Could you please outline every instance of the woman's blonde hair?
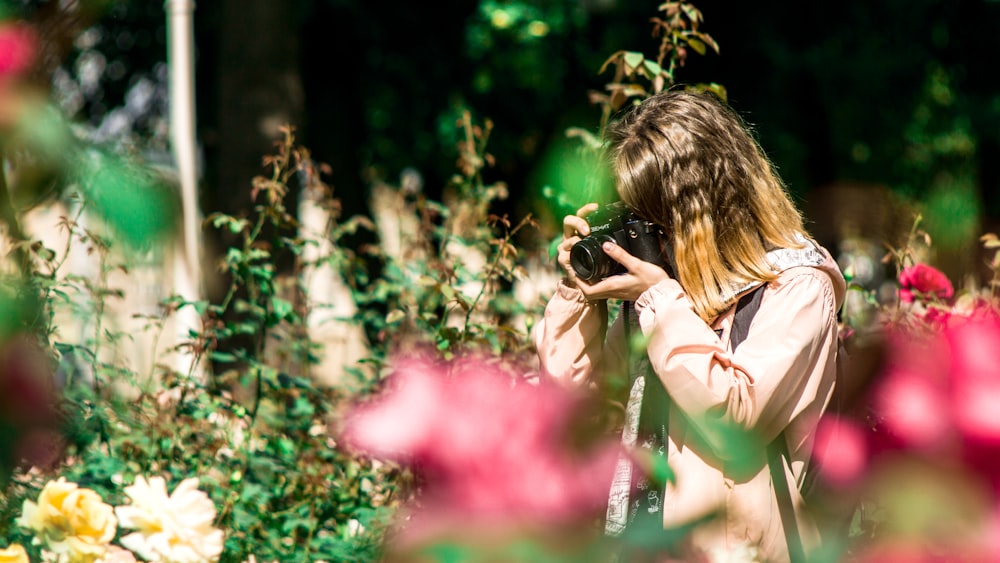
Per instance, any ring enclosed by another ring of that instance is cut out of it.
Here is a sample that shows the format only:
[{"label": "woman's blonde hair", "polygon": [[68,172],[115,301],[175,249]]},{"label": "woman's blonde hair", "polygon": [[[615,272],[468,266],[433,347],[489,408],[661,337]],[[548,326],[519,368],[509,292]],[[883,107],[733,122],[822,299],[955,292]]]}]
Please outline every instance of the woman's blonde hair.
[{"label": "woman's blonde hair", "polygon": [[802,218],[772,165],[743,119],[714,94],[672,90],[652,96],[630,110],[608,127],[611,165],[620,199],[640,217],[663,226],[673,247],[677,277],[698,315],[708,321],[733,305],[734,289],[755,281],[768,282],[776,276],[766,257],[767,250],[780,247],[802,248],[798,235],[805,233]]}]

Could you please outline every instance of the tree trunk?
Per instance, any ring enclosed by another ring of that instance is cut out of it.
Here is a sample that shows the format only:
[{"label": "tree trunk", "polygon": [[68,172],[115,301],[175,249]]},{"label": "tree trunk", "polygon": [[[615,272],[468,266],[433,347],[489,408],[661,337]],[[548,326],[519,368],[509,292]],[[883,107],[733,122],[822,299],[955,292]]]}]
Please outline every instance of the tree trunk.
[{"label": "tree trunk", "polygon": [[304,100],[300,72],[300,47],[295,14],[286,3],[269,0],[222,0],[220,27],[220,56],[218,60],[218,104],[217,175],[218,184],[215,188],[218,210],[229,213],[237,213],[249,207],[251,179],[263,172],[262,157],[273,152],[273,143],[281,138],[279,128],[285,124],[298,125],[303,116]]}]

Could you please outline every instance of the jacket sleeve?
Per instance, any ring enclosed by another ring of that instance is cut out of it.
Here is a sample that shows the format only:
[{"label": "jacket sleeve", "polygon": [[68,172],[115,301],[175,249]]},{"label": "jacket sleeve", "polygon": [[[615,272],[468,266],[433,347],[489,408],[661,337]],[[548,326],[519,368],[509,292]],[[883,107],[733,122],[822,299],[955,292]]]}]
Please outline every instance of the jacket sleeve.
[{"label": "jacket sleeve", "polygon": [[767,443],[776,437],[796,417],[815,403],[827,399],[822,381],[835,360],[837,337],[835,298],[831,280],[825,273],[813,267],[792,268],[766,288],[758,311],[753,320],[747,337],[732,355],[728,348],[728,326],[721,338],[693,312],[680,286],[673,280],[664,281],[644,293],[637,302],[641,329],[649,340],[647,350],[653,367],[677,407],[693,424],[707,444],[721,460],[725,455],[726,446],[704,425],[699,428],[699,421],[712,419],[741,426]]},{"label": "jacket sleeve", "polygon": [[621,331],[618,321],[608,330],[608,310],[606,301],[588,301],[578,289],[560,282],[554,294],[547,304],[542,318],[533,329],[533,337],[540,363],[541,375],[571,386],[580,386],[595,382],[594,375],[606,373],[607,369],[619,369],[623,356],[617,333]]}]

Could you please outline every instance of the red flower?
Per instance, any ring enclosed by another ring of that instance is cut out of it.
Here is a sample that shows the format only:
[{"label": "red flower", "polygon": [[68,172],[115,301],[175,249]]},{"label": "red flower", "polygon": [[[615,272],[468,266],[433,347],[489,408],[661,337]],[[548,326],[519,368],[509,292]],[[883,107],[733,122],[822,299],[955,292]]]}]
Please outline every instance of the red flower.
[{"label": "red flower", "polygon": [[905,302],[913,302],[915,292],[919,295],[915,297],[932,296],[941,299],[948,299],[953,296],[954,290],[950,281],[944,273],[928,265],[921,263],[902,269],[899,275],[898,280],[901,286],[900,293],[900,299]]},{"label": "red flower", "polygon": [[5,23],[0,23],[0,78],[22,74],[28,70],[34,62],[38,49],[38,42],[35,32],[29,27],[24,25]]},{"label": "red flower", "polygon": [[922,317],[925,323],[938,330],[943,329],[947,326],[952,316],[950,311],[937,307],[932,306],[927,308],[926,312]]}]

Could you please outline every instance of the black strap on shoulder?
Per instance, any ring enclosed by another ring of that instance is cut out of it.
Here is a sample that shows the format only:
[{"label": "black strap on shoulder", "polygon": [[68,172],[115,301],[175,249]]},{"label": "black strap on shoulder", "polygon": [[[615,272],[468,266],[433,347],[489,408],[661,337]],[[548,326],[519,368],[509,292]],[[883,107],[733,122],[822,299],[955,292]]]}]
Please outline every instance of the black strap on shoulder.
[{"label": "black strap on shoulder", "polygon": [[[784,530],[791,563],[804,563],[806,559],[793,508],[789,485],[784,468],[783,458],[789,458],[783,432],[777,436],[768,446],[768,464],[778,504],[779,512]],[[759,308],[766,283],[740,298],[736,306],[733,323],[730,329],[730,338],[731,352],[735,352],[736,348],[747,337],[752,319]]]},{"label": "black strap on shoulder", "polygon": [[793,507],[793,502],[790,493],[791,489],[786,476],[783,459],[788,457],[787,448],[783,434],[779,434],[777,438],[768,445],[768,464],[778,502],[779,513],[781,518],[791,563],[806,563],[806,558]]},{"label": "black strap on shoulder", "polygon": [[736,310],[732,326],[730,330],[730,339],[731,351],[735,351],[739,344],[747,337],[752,319],[759,308],[764,289],[767,284],[762,284],[749,293],[740,298],[736,306]]}]

